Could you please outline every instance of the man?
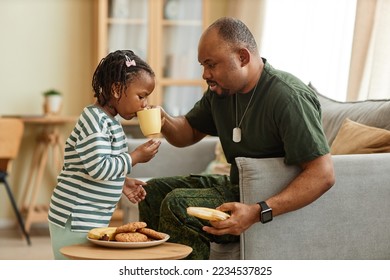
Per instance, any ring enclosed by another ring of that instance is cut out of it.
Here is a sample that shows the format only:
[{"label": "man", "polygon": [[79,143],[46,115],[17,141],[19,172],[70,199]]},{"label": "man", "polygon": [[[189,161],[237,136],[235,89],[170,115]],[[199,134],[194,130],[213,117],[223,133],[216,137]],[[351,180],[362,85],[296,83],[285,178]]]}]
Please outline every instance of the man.
[{"label": "man", "polygon": [[[261,58],[255,41],[249,29],[239,20],[232,18],[221,18],[212,24],[201,36],[198,48],[198,59],[204,70],[203,77],[210,86],[200,101],[185,116],[171,117],[162,109],[164,121],[162,132],[167,141],[176,146],[183,147],[196,143],[207,135],[219,136],[227,161],[232,164],[230,176],[198,176],[159,178],[149,181],[146,187],[148,195],[140,205],[140,218],[150,226],[171,236],[170,241],[186,244],[194,249],[189,259],[207,259],[209,255],[209,242],[224,243],[238,241],[239,235],[257,222],[267,223],[277,216],[304,207],[318,198],[334,184],[334,172],[328,145],[322,129],[320,104],[314,92],[298,79],[291,74],[274,69],[265,59]],[[279,193],[263,202],[249,205],[239,203],[238,172],[234,159],[239,156],[257,158],[284,157],[286,164],[300,165],[302,172]],[[186,210],[190,206],[195,206],[215,208],[231,213],[231,217],[225,221],[209,222],[187,215]]]}]

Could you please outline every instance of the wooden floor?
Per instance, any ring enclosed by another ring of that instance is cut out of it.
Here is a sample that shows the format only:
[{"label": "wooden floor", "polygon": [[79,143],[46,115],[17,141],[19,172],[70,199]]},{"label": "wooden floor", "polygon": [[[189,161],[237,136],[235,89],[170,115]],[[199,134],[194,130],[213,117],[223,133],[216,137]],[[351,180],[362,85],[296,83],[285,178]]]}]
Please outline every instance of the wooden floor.
[{"label": "wooden floor", "polygon": [[[39,225],[31,228],[30,236],[31,242],[31,246],[29,246],[24,238],[20,229],[16,225],[15,228],[0,229],[0,260],[54,260],[51,246],[48,226],[44,225]],[[123,215],[122,211],[115,211],[111,221],[110,226],[118,226],[123,224]]]},{"label": "wooden floor", "polygon": [[0,229],[0,260],[53,260],[53,254],[51,248],[49,231],[48,227],[40,227],[38,228],[32,228],[30,233],[31,245],[29,246],[24,238],[19,228],[11,229]]},{"label": "wooden floor", "polygon": [[32,228],[30,235],[31,242],[31,246],[28,245],[21,232],[18,228],[12,229],[0,229],[0,260],[53,260],[53,255],[50,240],[49,231],[47,227],[41,227],[37,228]]}]

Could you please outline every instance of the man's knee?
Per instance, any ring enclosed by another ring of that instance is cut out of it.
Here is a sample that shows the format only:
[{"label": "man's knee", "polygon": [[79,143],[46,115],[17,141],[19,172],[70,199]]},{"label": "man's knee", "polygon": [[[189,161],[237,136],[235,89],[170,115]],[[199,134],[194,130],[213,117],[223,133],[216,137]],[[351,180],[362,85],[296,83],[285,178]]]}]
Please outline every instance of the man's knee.
[{"label": "man's knee", "polygon": [[182,205],[185,200],[186,202],[186,191],[182,189],[174,189],[166,195],[162,202],[162,207],[167,207],[171,209],[174,208],[179,205]]}]

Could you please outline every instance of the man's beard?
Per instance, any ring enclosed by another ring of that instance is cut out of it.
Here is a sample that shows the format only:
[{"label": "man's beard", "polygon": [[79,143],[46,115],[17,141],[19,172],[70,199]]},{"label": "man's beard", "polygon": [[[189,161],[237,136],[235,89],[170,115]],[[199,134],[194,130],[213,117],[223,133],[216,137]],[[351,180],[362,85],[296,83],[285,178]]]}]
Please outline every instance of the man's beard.
[{"label": "man's beard", "polygon": [[216,91],[213,91],[209,89],[209,90],[219,98],[223,99],[228,97],[230,94],[229,90],[224,88],[221,88],[220,86],[221,92],[219,95]]}]

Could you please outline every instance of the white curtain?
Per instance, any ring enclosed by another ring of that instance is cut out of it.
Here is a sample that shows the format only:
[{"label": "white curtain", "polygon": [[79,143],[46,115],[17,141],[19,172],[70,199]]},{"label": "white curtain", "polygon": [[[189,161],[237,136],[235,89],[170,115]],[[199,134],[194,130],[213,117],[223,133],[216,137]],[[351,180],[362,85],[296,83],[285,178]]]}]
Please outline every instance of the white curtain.
[{"label": "white curtain", "polygon": [[322,93],[334,99],[342,101],[346,99],[353,32],[355,16],[356,0],[341,1],[337,0],[256,0],[237,1],[230,0],[229,5],[230,15],[235,16],[243,20],[253,32],[260,47],[260,54],[267,59],[274,67],[291,73],[295,75],[306,83],[312,82],[315,87]]},{"label": "white curtain", "polygon": [[347,101],[354,101],[359,99],[359,93],[362,83],[370,42],[373,29],[377,0],[357,0],[356,15],[352,51],[348,86]]},{"label": "white curtain", "polygon": [[327,0],[228,0],[228,15],[237,17],[244,21],[252,31],[259,45],[261,54],[269,59],[270,63],[276,67],[291,72],[306,82],[312,82],[324,95],[340,101],[348,101],[371,99],[390,99],[390,33],[388,29],[390,25],[390,0],[355,0],[351,1]]},{"label": "white curtain", "polygon": [[[390,22],[390,1],[386,0],[376,0],[375,15],[373,21],[373,26],[369,42],[369,45],[360,87],[357,98],[358,100],[373,99],[390,99],[390,34],[389,30]],[[360,38],[355,38],[356,42]],[[372,0],[363,0],[367,2]]]}]

